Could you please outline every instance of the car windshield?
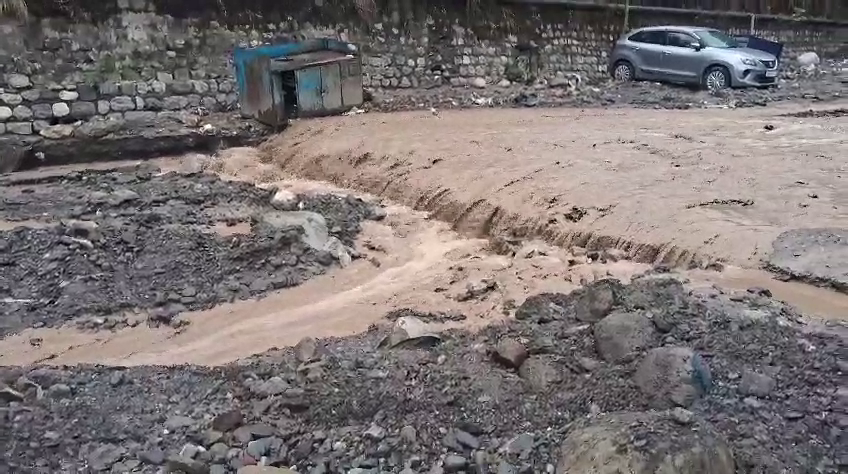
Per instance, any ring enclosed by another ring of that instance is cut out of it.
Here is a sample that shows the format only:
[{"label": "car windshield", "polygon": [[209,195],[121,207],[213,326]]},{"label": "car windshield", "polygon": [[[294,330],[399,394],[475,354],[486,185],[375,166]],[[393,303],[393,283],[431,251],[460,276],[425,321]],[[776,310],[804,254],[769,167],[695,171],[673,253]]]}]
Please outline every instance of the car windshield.
[{"label": "car windshield", "polygon": [[696,32],[696,35],[704,47],[723,48],[738,48],[738,43],[734,38],[722,32],[715,30],[701,30]]}]

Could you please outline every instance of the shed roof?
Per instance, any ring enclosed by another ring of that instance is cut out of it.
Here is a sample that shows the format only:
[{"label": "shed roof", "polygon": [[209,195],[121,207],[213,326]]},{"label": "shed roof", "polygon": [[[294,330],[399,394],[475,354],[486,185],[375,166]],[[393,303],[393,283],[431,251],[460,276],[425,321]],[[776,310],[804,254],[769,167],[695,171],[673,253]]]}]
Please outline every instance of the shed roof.
[{"label": "shed roof", "polygon": [[308,67],[333,63],[342,61],[354,58],[354,55],[328,50],[324,50],[272,59],[271,69],[275,71],[289,71],[301,69]]}]

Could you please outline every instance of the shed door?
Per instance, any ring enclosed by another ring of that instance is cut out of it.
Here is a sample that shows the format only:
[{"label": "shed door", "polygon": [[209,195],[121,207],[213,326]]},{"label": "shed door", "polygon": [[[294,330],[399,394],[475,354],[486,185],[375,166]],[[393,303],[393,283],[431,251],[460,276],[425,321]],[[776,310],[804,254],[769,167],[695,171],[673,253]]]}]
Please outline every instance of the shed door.
[{"label": "shed door", "polygon": [[343,105],[342,103],[341,82],[339,64],[329,64],[320,67],[321,74],[323,101],[324,109],[330,111],[341,109]]},{"label": "shed door", "polygon": [[345,107],[360,106],[363,102],[362,76],[359,58],[347,61],[340,64],[341,70],[342,92],[343,102]]},{"label": "shed door", "polygon": [[323,110],[321,72],[319,68],[307,68],[307,69],[296,70],[298,110],[299,114],[305,115],[314,114]]}]

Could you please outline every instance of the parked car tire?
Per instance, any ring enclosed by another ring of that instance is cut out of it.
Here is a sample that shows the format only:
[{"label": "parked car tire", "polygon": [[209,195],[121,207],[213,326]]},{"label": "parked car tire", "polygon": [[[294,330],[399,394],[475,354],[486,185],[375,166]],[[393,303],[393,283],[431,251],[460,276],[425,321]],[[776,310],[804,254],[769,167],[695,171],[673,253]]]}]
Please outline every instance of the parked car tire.
[{"label": "parked car tire", "polygon": [[702,80],[702,84],[704,88],[710,91],[722,90],[731,87],[731,78],[728,68],[721,66],[710,66],[704,73]]},{"label": "parked car tire", "polygon": [[612,73],[613,78],[618,81],[625,82],[632,81],[636,79],[635,70],[634,66],[628,61],[624,60],[620,60],[615,63]]}]

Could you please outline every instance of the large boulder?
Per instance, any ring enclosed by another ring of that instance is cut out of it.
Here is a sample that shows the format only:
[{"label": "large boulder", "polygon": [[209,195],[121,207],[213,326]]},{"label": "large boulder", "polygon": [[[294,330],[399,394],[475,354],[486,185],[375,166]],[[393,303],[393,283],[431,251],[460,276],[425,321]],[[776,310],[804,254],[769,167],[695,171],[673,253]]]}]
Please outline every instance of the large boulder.
[{"label": "large boulder", "polygon": [[652,321],[643,314],[635,312],[615,312],[595,324],[593,330],[597,351],[604,360],[616,363],[625,361],[642,351],[650,347],[656,338],[657,332]]},{"label": "large boulder", "polygon": [[688,407],[698,398],[709,391],[712,383],[709,369],[705,361],[696,353],[689,348],[681,347],[661,347],[649,351],[639,365],[635,375],[635,382],[652,406],[656,408],[670,408],[676,406]]},{"label": "large boulder", "polygon": [[282,229],[289,228],[299,228],[302,232],[302,240],[308,246],[316,250],[324,250],[328,244],[330,238],[327,223],[324,217],[320,214],[308,211],[280,211],[276,212],[268,212],[262,215],[262,223],[266,224],[274,228]]},{"label": "large boulder", "polygon": [[706,423],[698,423],[697,429],[677,423],[665,412],[647,412],[643,413],[615,413],[596,418],[574,429],[569,433],[561,447],[556,473],[563,474],[732,474],[736,471],[733,454],[725,440]]},{"label": "large boulder", "polygon": [[798,56],[797,60],[801,67],[813,67],[819,65],[821,61],[819,56],[814,52],[806,52]]},{"label": "large boulder", "polygon": [[583,322],[592,323],[599,321],[611,313],[618,300],[618,296],[622,288],[622,284],[616,280],[608,279],[598,281],[580,290],[575,299],[573,308],[575,316],[578,320]]}]

